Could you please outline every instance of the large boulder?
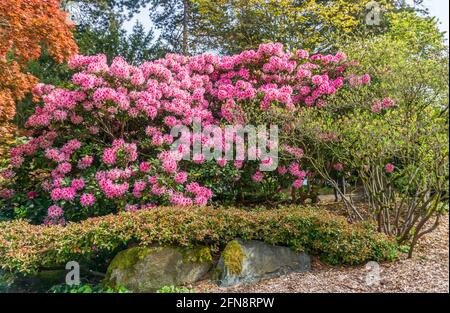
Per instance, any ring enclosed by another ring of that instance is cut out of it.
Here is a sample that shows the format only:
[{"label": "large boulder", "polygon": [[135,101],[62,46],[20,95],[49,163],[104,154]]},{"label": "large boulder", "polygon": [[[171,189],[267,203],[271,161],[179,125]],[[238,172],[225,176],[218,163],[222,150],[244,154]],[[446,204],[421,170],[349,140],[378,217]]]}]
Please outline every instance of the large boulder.
[{"label": "large boulder", "polygon": [[290,272],[300,272],[310,270],[311,264],[310,256],[302,252],[298,253],[287,247],[270,245],[260,241],[244,241],[237,239],[228,243],[221,256],[213,275],[213,277],[220,286],[230,286],[242,283],[251,283],[270,278],[277,277]]},{"label": "large boulder", "polygon": [[212,266],[212,258],[210,249],[207,247],[183,248],[173,247],[134,247],[122,251],[117,254],[109,265],[104,282],[107,286],[114,287],[122,286],[134,292],[152,292],[164,286],[168,286],[173,285],[177,286],[198,281],[209,271]]}]

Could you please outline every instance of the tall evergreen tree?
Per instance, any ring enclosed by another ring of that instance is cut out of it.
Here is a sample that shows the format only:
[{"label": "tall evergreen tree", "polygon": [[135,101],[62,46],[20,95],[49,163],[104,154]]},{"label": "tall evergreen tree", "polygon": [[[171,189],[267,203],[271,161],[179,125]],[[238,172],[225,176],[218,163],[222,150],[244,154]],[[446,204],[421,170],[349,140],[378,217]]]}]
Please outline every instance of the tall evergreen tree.
[{"label": "tall evergreen tree", "polygon": [[155,40],[154,30],[152,29],[148,32],[146,32],[141,22],[137,21],[133,27],[132,33],[128,37],[123,47],[123,56],[129,63],[134,64],[139,64],[143,62],[143,61],[155,59],[164,56],[165,52],[161,43],[160,40]]},{"label": "tall evergreen tree", "polygon": [[195,38],[193,38],[192,33],[196,21],[195,14],[195,7],[193,7],[191,0],[150,0],[150,17],[155,25],[161,32],[161,40],[166,43],[171,51],[184,54],[190,54],[196,50]]}]

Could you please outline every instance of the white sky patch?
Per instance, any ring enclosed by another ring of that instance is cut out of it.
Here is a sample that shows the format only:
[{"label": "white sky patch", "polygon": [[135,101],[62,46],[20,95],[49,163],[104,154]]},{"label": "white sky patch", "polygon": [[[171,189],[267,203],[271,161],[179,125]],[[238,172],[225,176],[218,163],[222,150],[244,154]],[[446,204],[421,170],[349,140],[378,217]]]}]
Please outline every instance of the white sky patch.
[{"label": "white sky patch", "polygon": [[440,23],[439,28],[440,26],[440,30],[446,32],[445,37],[447,41],[447,45],[448,44],[449,36],[449,0],[426,0],[425,2],[424,0],[424,4],[430,11],[430,15],[438,18]]}]

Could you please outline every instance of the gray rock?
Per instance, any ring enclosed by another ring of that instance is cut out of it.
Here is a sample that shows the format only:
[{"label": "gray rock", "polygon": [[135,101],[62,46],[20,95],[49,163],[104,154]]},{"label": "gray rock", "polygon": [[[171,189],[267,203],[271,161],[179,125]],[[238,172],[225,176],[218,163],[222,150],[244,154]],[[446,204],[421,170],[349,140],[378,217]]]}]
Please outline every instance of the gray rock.
[{"label": "gray rock", "polygon": [[266,279],[280,276],[292,272],[301,272],[310,270],[311,264],[310,256],[302,252],[298,253],[287,247],[270,245],[260,241],[244,241],[237,239],[228,243],[223,252],[214,272],[213,277],[220,286],[230,286],[242,283],[251,283]]},{"label": "gray rock", "polygon": [[0,270],[0,293],[17,293],[40,292],[47,292],[51,287],[55,285],[62,284],[65,282],[66,270],[43,270],[32,275],[28,275],[26,276],[18,274]]},{"label": "gray rock", "polygon": [[209,271],[212,265],[212,258],[210,249],[206,247],[188,248],[166,247],[134,247],[122,251],[117,254],[109,265],[104,282],[107,286],[114,287],[122,286],[134,292],[152,292],[164,286],[177,286],[198,281]]}]

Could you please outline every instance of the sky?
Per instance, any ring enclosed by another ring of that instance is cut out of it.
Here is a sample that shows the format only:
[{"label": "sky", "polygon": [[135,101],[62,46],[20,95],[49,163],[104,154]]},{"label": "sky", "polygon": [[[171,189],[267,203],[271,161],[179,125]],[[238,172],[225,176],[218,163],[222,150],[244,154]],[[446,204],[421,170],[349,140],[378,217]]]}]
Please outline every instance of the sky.
[{"label": "sky", "polygon": [[446,32],[445,36],[447,40],[447,44],[448,44],[449,34],[449,0],[425,0],[424,3],[426,7],[430,10],[430,15],[433,16],[437,17],[440,23],[440,27],[441,31],[445,31]]},{"label": "sky", "polygon": [[[449,34],[449,0],[424,0],[424,4],[429,10],[431,16],[435,16],[439,21],[439,24],[441,31],[446,32],[445,36],[448,44]],[[131,20],[126,22],[124,26],[127,31],[130,32],[137,19],[142,23],[147,31],[153,26],[149,18],[148,9],[143,9],[140,13],[134,16]],[[412,3],[412,0],[408,0],[408,2]]]}]

